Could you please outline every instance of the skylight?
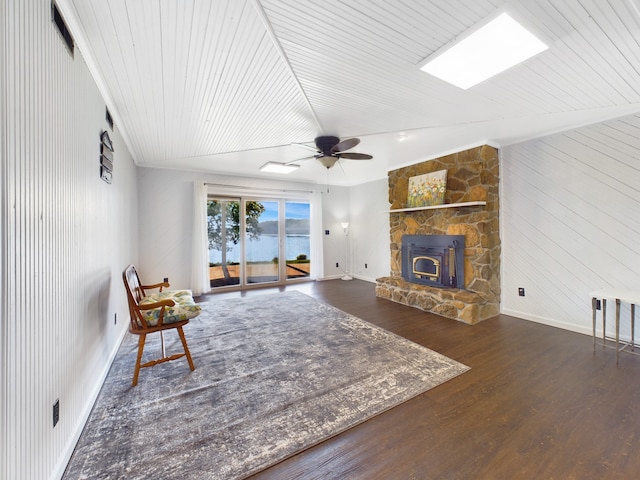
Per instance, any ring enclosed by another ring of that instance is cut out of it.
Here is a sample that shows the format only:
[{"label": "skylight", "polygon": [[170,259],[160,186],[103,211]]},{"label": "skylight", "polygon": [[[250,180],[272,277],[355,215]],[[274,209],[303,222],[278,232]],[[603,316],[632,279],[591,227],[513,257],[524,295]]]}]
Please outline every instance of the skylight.
[{"label": "skylight", "polygon": [[300,165],[275,162],[268,162],[258,169],[263,172],[276,173],[287,174],[292,172],[300,168]]},{"label": "skylight", "polygon": [[421,69],[426,72],[456,86],[465,90],[532,57],[549,47],[506,13],[502,13],[492,21],[441,52],[437,52]]}]

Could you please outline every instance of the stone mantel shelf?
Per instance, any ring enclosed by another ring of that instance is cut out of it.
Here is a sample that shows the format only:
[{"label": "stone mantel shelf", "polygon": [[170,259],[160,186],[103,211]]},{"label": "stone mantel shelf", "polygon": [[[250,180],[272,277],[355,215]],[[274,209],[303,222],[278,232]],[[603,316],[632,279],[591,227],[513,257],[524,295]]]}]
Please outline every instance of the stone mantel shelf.
[{"label": "stone mantel shelf", "polygon": [[389,213],[406,212],[418,211],[432,209],[455,208],[461,207],[474,206],[482,206],[486,205],[486,201],[472,201],[470,202],[453,203],[447,204],[437,205],[417,207],[406,208],[398,209],[393,209],[389,210]]}]

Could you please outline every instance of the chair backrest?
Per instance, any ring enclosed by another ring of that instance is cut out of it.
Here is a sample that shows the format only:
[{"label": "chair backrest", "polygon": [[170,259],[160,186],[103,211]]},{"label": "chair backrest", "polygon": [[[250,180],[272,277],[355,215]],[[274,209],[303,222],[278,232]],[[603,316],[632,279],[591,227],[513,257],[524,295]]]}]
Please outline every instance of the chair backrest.
[{"label": "chair backrest", "polygon": [[130,328],[134,330],[140,330],[140,320],[143,326],[145,324],[138,308],[139,301],[144,298],[145,294],[135,267],[131,263],[123,272],[123,279],[127,295],[130,314]]}]

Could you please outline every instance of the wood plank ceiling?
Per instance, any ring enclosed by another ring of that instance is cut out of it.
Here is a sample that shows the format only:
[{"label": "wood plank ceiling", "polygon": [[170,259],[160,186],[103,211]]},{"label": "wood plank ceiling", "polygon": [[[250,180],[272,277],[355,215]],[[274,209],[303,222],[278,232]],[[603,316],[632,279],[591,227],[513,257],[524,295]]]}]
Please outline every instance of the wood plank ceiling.
[{"label": "wood plank ceiling", "polygon": [[[393,2],[383,0],[58,0],[79,46],[138,165],[344,185],[357,184],[386,176],[387,170],[483,142],[505,145],[640,111],[640,14],[638,0],[473,0],[441,1],[409,0]],[[465,91],[423,73],[417,66],[427,57],[471,27],[499,11],[506,11],[539,34],[551,48],[530,60]],[[363,142],[353,150],[374,155],[371,161],[344,160],[328,171],[313,159],[300,161],[301,169],[285,177],[257,171],[265,161],[285,162],[308,156],[310,152],[296,143],[312,144],[315,136],[328,133],[342,138],[359,137]],[[405,133],[409,138],[399,143],[398,133]]]}]

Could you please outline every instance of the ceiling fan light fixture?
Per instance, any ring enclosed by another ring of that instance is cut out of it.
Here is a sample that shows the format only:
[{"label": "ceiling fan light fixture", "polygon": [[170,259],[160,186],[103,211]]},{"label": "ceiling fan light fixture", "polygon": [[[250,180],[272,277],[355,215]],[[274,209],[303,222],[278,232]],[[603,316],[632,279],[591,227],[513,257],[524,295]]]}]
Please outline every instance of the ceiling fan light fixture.
[{"label": "ceiling fan light fixture", "polygon": [[263,172],[272,173],[287,174],[292,172],[300,168],[300,165],[293,164],[289,164],[277,162],[272,162],[270,161],[260,167],[259,170]]},{"label": "ceiling fan light fixture", "polygon": [[433,55],[428,58],[426,62],[420,69],[434,76],[465,90],[522,62],[547,49],[547,45],[506,13],[503,13],[469,35],[463,34],[462,39],[444,47]]},{"label": "ceiling fan light fixture", "polygon": [[322,157],[318,157],[318,159],[322,165],[328,169],[329,168],[333,167],[338,160],[338,157],[330,156],[320,156]]}]

